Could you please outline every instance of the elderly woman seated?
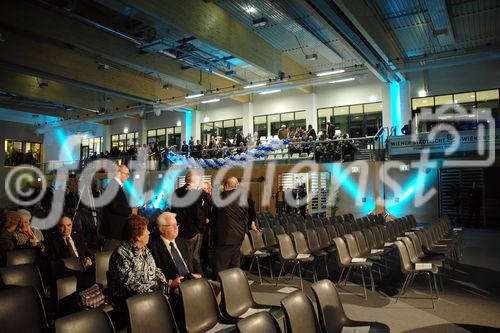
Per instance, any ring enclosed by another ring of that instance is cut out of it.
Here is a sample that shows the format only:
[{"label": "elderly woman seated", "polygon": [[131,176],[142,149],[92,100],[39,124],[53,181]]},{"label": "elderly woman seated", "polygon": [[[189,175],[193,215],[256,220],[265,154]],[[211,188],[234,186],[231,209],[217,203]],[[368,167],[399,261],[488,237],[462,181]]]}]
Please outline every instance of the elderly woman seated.
[{"label": "elderly woman seated", "polygon": [[30,212],[24,209],[17,210],[20,220],[17,230],[14,234],[14,238],[16,243],[16,247],[39,247],[43,251],[44,247],[43,246],[44,237],[41,231],[35,228],[30,226],[32,216]]}]

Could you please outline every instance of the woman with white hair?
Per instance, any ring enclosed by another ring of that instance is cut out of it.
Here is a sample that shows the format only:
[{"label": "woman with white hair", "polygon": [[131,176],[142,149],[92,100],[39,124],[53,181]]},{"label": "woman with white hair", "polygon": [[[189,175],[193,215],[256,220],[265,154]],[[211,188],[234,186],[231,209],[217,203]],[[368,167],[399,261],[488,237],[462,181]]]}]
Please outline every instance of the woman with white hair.
[{"label": "woman with white hair", "polygon": [[31,219],[32,217],[30,211],[23,209],[16,211],[20,217],[20,221],[17,229],[14,234],[14,238],[16,242],[16,247],[40,247],[43,251],[43,243],[44,239],[43,235],[40,230],[37,229],[30,226]]}]

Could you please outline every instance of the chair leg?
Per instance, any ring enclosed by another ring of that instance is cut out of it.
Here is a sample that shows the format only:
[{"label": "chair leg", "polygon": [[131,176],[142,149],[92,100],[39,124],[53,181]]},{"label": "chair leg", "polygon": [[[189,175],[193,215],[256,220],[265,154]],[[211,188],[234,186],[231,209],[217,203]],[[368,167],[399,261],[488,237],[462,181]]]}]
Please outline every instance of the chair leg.
[{"label": "chair leg", "polygon": [[300,284],[302,292],[304,289],[303,290],[303,285],[302,272],[301,265],[300,261],[298,262],[299,272]]},{"label": "chair leg", "polygon": [[346,276],[344,280],[344,286],[348,285],[347,284],[348,279],[350,276],[352,270],[352,266],[351,268],[350,266],[347,272]]},{"label": "chair leg", "polygon": [[343,269],[342,267],[341,273],[338,280],[337,285],[339,285],[341,283],[343,275],[345,271],[345,266]]},{"label": "chair leg", "polygon": [[364,270],[363,266],[360,266],[362,280],[364,295],[365,300],[367,300],[367,296],[365,280],[364,275]]},{"label": "chair leg", "polygon": [[431,279],[430,274],[428,271],[427,274],[429,284],[430,296],[432,304],[432,308],[435,309],[434,298],[433,293]]},{"label": "chair leg", "polygon": [[272,262],[270,254],[268,258],[269,260],[269,267],[271,279],[272,280],[274,279],[273,275]]},{"label": "chair leg", "polygon": [[329,275],[328,262],[327,256],[324,256],[325,266],[327,278],[329,278],[330,274]]},{"label": "chair leg", "polygon": [[405,288],[409,280],[410,276],[410,274],[407,274],[401,289],[399,293],[398,293],[396,297],[396,302],[394,303],[397,303],[399,299],[403,294],[404,296]]},{"label": "chair leg", "polygon": [[256,258],[257,267],[258,271],[259,279],[260,284],[262,284],[262,279],[260,267],[259,259],[258,257],[254,257]]},{"label": "chair leg", "polygon": [[283,262],[280,269],[278,277],[276,283],[276,288],[278,285],[278,283],[280,279],[285,263],[286,262]]},{"label": "chair leg", "polygon": [[373,269],[369,268],[369,272],[371,283],[372,292],[375,292],[374,280],[372,270]]},{"label": "chair leg", "polygon": [[440,295],[439,293],[437,281],[436,274],[433,274],[434,285],[437,298],[438,301],[440,299]]},{"label": "chair leg", "polygon": [[252,259],[249,269],[249,273],[251,273],[254,262],[256,257],[254,256],[253,255]]}]

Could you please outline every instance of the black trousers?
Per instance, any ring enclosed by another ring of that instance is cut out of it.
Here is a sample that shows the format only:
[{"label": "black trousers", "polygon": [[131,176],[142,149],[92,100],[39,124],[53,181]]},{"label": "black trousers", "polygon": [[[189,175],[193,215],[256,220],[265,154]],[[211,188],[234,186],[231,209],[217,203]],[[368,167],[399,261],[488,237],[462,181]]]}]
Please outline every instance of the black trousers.
[{"label": "black trousers", "polygon": [[241,255],[240,251],[241,245],[220,245],[215,247],[214,265],[213,269],[214,279],[215,281],[217,278],[218,272],[231,268],[240,268],[240,259]]}]

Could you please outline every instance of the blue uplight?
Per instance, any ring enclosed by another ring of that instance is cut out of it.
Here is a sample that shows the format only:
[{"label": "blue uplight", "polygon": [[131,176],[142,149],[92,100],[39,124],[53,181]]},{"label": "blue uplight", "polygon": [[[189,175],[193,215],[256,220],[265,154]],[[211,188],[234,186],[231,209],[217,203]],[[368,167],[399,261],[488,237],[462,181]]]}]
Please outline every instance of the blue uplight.
[{"label": "blue uplight", "polygon": [[400,131],[402,127],[401,108],[401,104],[400,83],[398,82],[390,82],[390,89],[391,111],[391,122],[393,127],[396,127],[396,135],[398,135],[398,131]]},{"label": "blue uplight", "polygon": [[153,203],[153,208],[160,208],[163,198],[167,204],[168,199],[175,189],[175,182],[177,178],[184,169],[169,169],[164,176],[161,184],[158,189],[154,191],[153,198],[156,198]]},{"label": "blue uplight", "polygon": [[[413,199],[417,189],[425,188],[427,180],[427,173],[419,171],[417,171],[417,174],[412,177],[409,181],[404,187],[401,193],[402,193],[399,199],[399,202],[392,200],[388,205],[386,201],[386,209],[390,214],[395,216],[399,216],[405,213],[408,209],[407,205],[409,200]],[[398,193],[394,193],[394,196],[397,197]]]},{"label": "blue uplight", "polygon": [[76,159],[73,155],[73,154],[69,145],[67,141],[67,138],[62,128],[59,128],[55,130],[55,132],[57,137],[60,145],[61,147],[64,151],[69,162],[70,161],[75,161]]},{"label": "blue uplight", "polygon": [[178,110],[178,111],[186,113],[185,114],[185,133],[186,141],[190,141],[189,140],[191,136],[192,122],[192,110],[187,108],[183,108]]}]

